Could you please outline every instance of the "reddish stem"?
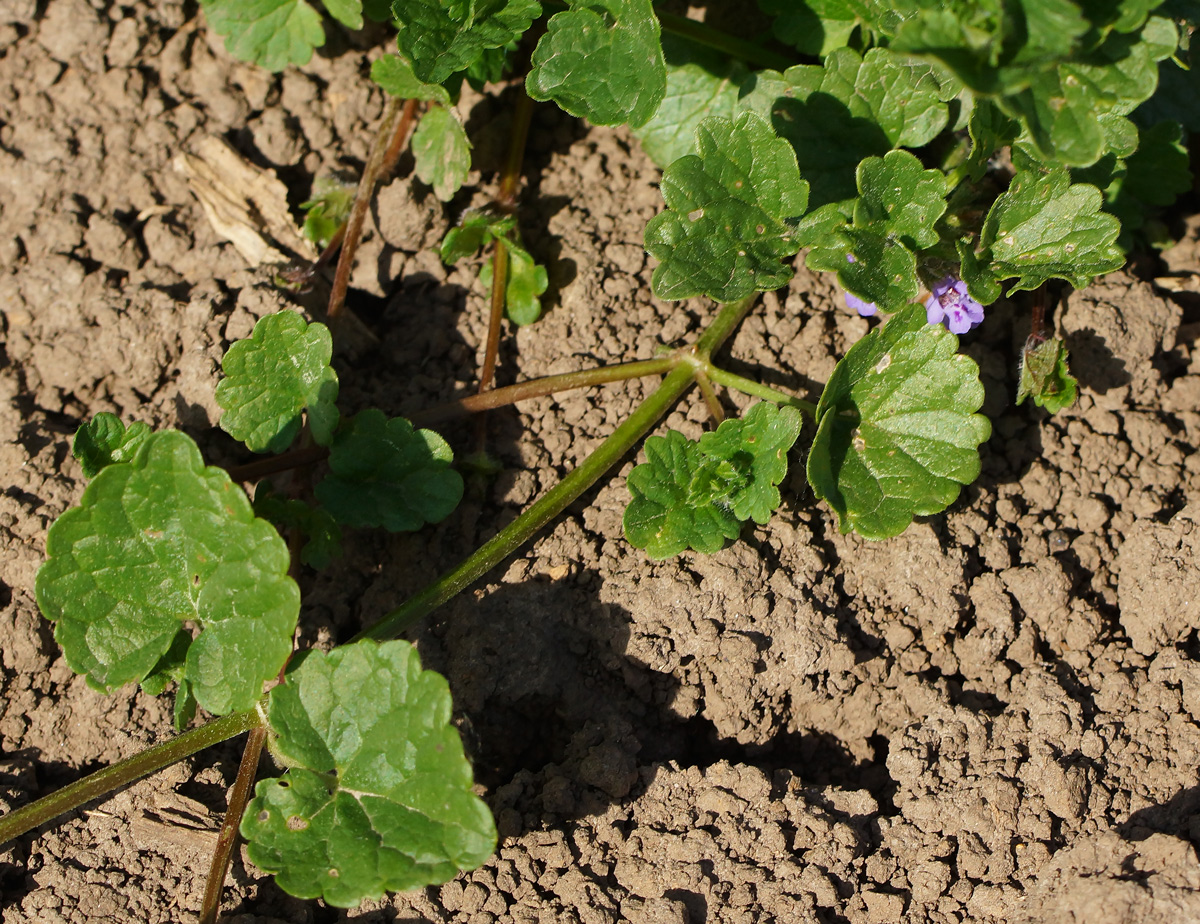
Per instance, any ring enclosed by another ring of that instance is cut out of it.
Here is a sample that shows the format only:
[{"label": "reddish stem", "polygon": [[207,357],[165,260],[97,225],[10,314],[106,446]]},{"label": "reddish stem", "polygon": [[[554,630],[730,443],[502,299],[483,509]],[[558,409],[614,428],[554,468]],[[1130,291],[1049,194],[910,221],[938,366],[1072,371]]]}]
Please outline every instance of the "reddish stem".
[{"label": "reddish stem", "polygon": [[336,320],[343,311],[354,257],[360,239],[374,189],[384,162],[386,152],[390,148],[394,126],[402,105],[400,100],[393,98],[388,101],[381,124],[358,186],[355,198],[347,224],[346,231],[331,291],[327,314],[330,321]]},{"label": "reddish stem", "polygon": [[305,465],[314,464],[328,457],[329,448],[317,445],[294,450],[228,469],[231,480],[240,483],[254,482],[273,474],[292,470]]},{"label": "reddish stem", "polygon": [[267,727],[258,725],[250,730],[228,806],[218,837],[209,872],[199,918],[199,924],[215,924],[219,912],[221,896],[232,853],[238,839],[240,822],[244,814],[257,773],[260,757],[267,738]]}]

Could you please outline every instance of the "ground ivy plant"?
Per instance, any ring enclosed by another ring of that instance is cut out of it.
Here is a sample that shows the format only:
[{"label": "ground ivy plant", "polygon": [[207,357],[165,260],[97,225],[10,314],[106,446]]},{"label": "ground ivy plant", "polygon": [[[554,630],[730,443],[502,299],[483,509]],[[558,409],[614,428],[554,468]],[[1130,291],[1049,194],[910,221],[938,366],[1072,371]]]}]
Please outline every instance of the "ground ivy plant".
[{"label": "ground ivy plant", "polygon": [[[1155,95],[1184,81],[1198,5],[1174,0],[960,0],[760,0],[762,33],[735,36],[656,10],[648,0],[323,0],[201,0],[203,15],[233,55],[274,70],[306,62],[330,28],[361,28],[364,16],[396,26],[395,50],[376,59],[370,76],[392,99],[356,193],[336,181],[316,183],[306,205],[308,234],[339,259],[327,325],[290,310],[267,316],[227,351],[217,392],[223,430],[265,458],[230,471],[207,465],[190,436],[101,413],[79,427],[72,450],[89,482],[80,501],[52,525],[35,593],[70,666],[102,691],[135,682],[154,695],[173,689],[179,736],[0,819],[0,844],[131,780],[242,732],[250,732],[201,916],[214,920],[231,847],[239,830],[252,861],[293,894],[348,907],[386,892],[442,882],[487,860],[497,834],[452,724],[449,687],[397,635],[510,556],[639,444],[646,460],[630,471],[624,534],[651,558],[720,551],[751,521],[767,529],[804,434],[807,482],[847,532],[883,540],[950,506],[981,471],[980,450],[990,433],[977,366],[958,347],[997,299],[1053,284],[1079,287],[1120,266],[1158,215],[1191,181],[1182,130],[1200,128],[1199,96]],[[389,171],[410,128],[415,177],[441,201],[453,200],[470,171],[470,142],[454,106],[463,86],[511,79],[525,85],[494,207],[465,213],[440,246],[448,264],[492,247],[493,341],[500,336],[500,304],[517,325],[537,320],[548,278],[518,234],[517,179],[533,99],[601,125],[627,125],[661,167],[664,207],[644,231],[660,299],[709,298],[719,307],[690,343],[654,357],[492,389],[486,360],[479,393],[428,415],[453,416],[567,388],[657,374],[662,382],[592,455],[460,564],[333,651],[293,651],[301,567],[322,568],[339,554],[343,528],[413,531],[452,515],[464,487],[447,441],[376,408],[342,414],[331,350],[353,250],[374,182]],[[787,285],[799,262],[836,275],[848,309],[879,320],[840,360],[815,403],[734,374],[713,361],[761,292]],[[1055,413],[1075,402],[1078,386],[1038,299],[1030,304],[1015,396]],[[676,431],[645,437],[693,384],[710,407],[716,426],[696,440]],[[724,420],[718,386],[761,398],[739,418]],[[254,782],[261,747],[268,748],[281,775]]]}]

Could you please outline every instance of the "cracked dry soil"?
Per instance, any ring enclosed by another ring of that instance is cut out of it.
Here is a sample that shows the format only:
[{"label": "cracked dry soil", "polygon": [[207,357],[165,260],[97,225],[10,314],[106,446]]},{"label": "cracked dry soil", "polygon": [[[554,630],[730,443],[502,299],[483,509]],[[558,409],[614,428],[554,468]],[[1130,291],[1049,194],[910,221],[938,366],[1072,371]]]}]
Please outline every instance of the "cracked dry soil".
[{"label": "cracked dry soil", "polygon": [[[231,921],[718,924],[783,922],[1200,922],[1200,651],[1196,631],[1200,579],[1200,299],[1118,273],[1067,299],[1057,314],[1083,384],[1079,405],[1055,418],[1010,402],[1026,307],[1000,303],[964,348],[981,366],[995,435],[983,447],[983,475],[950,510],[883,544],[842,536],[805,486],[798,457],[777,518],[719,554],[652,563],[622,540],[623,477],[604,482],[521,555],[425,623],[414,636],[427,665],[445,673],[502,840],[488,865],[443,886],[342,911],[292,899],[237,857],[224,904]],[[197,20],[195,3],[7,0],[0,8],[0,472],[0,810],[16,806],[171,733],[168,705],[129,688],[101,697],[67,669],[31,595],[48,525],[84,488],[68,439],[98,410],[193,434],[214,463],[241,461],[238,446],[216,431],[213,390],[223,349],[288,300],[215,233],[172,163],[206,136],[222,136],[258,166],[274,169],[301,202],[315,174],[361,166],[383,103],[364,78],[366,61],[387,49],[382,32],[351,48],[341,36],[309,65],[274,77],[230,60]],[[658,208],[657,171],[626,132],[587,128],[545,106],[536,111],[520,214],[528,246],[551,269],[552,297],[545,319],[508,337],[501,365],[509,381],[650,354],[696,329],[712,306],[654,300],[640,230]],[[231,742],[64,818],[0,853],[0,916],[5,924],[189,921],[199,905],[213,833],[239,757]],[[507,135],[508,95],[463,102],[482,171],[449,210],[404,176],[382,190],[355,279],[354,306],[380,340],[373,348],[337,358],[344,408],[410,413],[472,388],[482,350],[484,298],[472,265],[446,269],[430,249],[463,207],[486,200]],[[390,608],[508,520],[607,435],[649,387],[637,382],[528,402],[489,418],[489,444],[506,466],[442,525],[418,536],[349,535],[344,558],[326,573],[304,575],[303,644],[332,644]],[[867,323],[845,310],[828,280],[800,271],[788,290],[766,295],[728,350],[734,369],[812,395]],[[1199,231],[1193,220],[1166,270],[1195,282]],[[667,422],[695,436],[706,422],[702,401],[686,399]],[[442,427],[459,452],[473,448],[473,423]]]}]

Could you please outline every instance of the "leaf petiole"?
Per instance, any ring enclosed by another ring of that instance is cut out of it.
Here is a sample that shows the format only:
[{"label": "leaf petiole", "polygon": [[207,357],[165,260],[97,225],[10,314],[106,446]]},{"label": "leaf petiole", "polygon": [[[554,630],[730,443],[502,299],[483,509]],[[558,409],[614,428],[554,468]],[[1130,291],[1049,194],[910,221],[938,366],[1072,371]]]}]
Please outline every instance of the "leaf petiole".
[{"label": "leaf petiole", "polygon": [[709,364],[705,370],[709,379],[713,382],[777,404],[795,407],[815,418],[817,406],[813,403],[786,393],[782,391]]}]

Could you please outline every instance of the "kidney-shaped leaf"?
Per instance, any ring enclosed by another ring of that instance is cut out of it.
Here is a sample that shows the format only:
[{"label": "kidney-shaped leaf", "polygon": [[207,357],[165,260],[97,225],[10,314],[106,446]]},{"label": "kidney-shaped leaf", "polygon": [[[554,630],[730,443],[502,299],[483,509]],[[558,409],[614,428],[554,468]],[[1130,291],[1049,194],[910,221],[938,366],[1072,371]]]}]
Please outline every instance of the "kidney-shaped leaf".
[{"label": "kidney-shaped leaf", "polygon": [[568,10],[554,14],[547,23],[547,30],[534,51],[526,84],[528,95],[537,100],[553,100],[565,110],[600,125],[629,124],[634,127],[642,125],[656,112],[666,90],[666,68],[660,38],[660,28],[650,0],[570,0]]},{"label": "kidney-shaped leaf", "polygon": [[288,657],[299,608],[299,590],[287,573],[290,557],[285,543],[271,524],[255,517],[248,499],[221,468],[205,467],[194,441],[176,430],[151,434],[132,462],[107,465],[88,486],[78,507],[69,509],[52,526],[47,537],[47,560],[37,574],[36,595],[41,611],[55,623],[55,634],[71,667],[102,691],[153,677],[161,670],[177,671],[180,651],[165,659],[184,622],[201,626],[202,634],[188,646],[182,674],[200,705],[217,715],[251,707],[261,695],[263,682],[275,676]]},{"label": "kidney-shaped leaf", "polygon": [[450,466],[453,451],[437,433],[426,429],[415,430],[406,418],[388,418],[378,409],[366,409],[355,416],[335,436],[329,461],[332,473],[315,487],[316,497],[340,523],[355,527],[383,527],[394,532],[417,530],[426,523],[440,522],[454,510],[463,495],[463,480]]},{"label": "kidney-shaped leaf", "polygon": [[929,325],[923,308],[913,304],[853,345],[831,375],[818,405],[818,430],[808,458],[807,477],[815,492],[836,510],[843,533],[853,530],[870,539],[886,538],[903,532],[915,515],[939,513],[957,498],[962,485],[971,483],[981,471],[977,447],[990,435],[990,421],[977,413],[985,396],[974,361],[957,352],[958,338],[940,325]]},{"label": "kidney-shaped leaf", "polygon": [[668,208],[647,223],[644,246],[661,262],[651,277],[654,293],[663,299],[679,299],[704,294],[722,303],[784,285],[794,270],[780,261],[800,249],[787,222],[803,215],[808,204],[808,184],[800,175],[793,150],[759,116],[746,112],[734,120],[714,117],[703,121],[697,131],[698,154],[688,154],[675,161],[664,172],[661,189]]},{"label": "kidney-shaped leaf", "polygon": [[451,700],[446,680],[436,672],[422,670],[416,650],[405,641],[363,641],[326,653],[313,651],[269,697],[269,724],[273,733],[272,752],[289,769],[282,777],[260,781],[240,827],[252,862],[276,876],[280,887],[300,898],[320,897],[334,906],[349,907],[390,890],[401,891],[444,882],[483,863],[494,850],[497,834],[489,809],[472,791],[472,772],[456,729],[450,724]]},{"label": "kidney-shaped leaf", "polygon": [[221,428],[256,452],[281,452],[288,447],[300,429],[302,412],[307,411],[314,440],[321,445],[328,445],[339,420],[336,405],[339,379],[330,365],[332,342],[328,327],[319,323],[309,324],[295,311],[283,311],[265,316],[257,322],[250,338],[234,342],[221,363],[226,377],[216,387],[216,401],[224,409],[220,419]]}]

